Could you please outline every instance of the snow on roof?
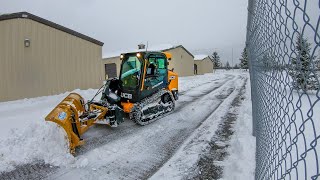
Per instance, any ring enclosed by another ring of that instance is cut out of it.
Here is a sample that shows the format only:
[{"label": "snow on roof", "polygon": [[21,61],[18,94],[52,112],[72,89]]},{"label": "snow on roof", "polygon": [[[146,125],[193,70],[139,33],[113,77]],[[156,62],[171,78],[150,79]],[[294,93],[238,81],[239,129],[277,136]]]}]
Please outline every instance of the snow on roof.
[{"label": "snow on roof", "polygon": [[[142,49],[135,48],[135,49],[120,50],[112,52],[108,52],[103,55],[103,59],[108,58],[117,57],[121,55],[119,54],[134,52],[139,52],[146,51],[146,49]],[[170,44],[158,44],[160,45],[151,46],[150,45],[147,49],[149,51],[160,51],[173,48],[177,46],[175,46]]]},{"label": "snow on roof", "polygon": [[202,60],[206,58],[207,57],[209,56],[207,55],[194,55],[194,60]]}]

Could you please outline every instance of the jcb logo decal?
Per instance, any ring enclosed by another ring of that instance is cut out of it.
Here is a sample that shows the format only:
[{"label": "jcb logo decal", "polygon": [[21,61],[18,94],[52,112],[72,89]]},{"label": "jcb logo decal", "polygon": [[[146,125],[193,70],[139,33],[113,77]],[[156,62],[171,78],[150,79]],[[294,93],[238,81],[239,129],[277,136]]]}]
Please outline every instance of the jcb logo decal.
[{"label": "jcb logo decal", "polygon": [[132,94],[126,93],[121,93],[121,97],[128,99],[132,99]]}]

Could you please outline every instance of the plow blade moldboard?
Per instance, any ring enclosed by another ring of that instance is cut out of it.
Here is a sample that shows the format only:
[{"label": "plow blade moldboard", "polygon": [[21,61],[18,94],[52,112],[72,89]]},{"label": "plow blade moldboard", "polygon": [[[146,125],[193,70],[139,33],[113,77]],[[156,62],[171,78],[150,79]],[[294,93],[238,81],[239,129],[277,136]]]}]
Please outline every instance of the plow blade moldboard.
[{"label": "plow blade moldboard", "polygon": [[84,104],[84,100],[79,94],[75,93],[71,93],[63,100],[49,113],[45,119],[47,121],[51,121],[56,123],[64,129],[67,135],[67,136],[69,143],[70,152],[73,153],[75,152],[75,147],[82,145],[84,143],[82,139],[81,140],[80,135],[86,131],[88,127],[86,126],[83,127],[80,122],[79,117],[80,116],[85,112]]}]

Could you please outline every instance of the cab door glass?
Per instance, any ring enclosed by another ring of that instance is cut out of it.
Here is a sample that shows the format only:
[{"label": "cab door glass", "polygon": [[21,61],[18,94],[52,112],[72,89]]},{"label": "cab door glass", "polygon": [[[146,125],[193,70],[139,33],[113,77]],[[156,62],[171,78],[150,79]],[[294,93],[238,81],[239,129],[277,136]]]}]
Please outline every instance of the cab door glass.
[{"label": "cab door glass", "polygon": [[145,85],[144,89],[153,89],[158,87],[162,85],[164,82],[166,75],[166,68],[165,57],[150,57],[148,60],[147,72],[146,73]]},{"label": "cab door glass", "polygon": [[164,58],[160,58],[157,60],[157,64],[159,76],[161,76],[161,78],[164,78],[166,74],[166,68],[165,59]]},{"label": "cab door glass", "polygon": [[135,56],[131,56],[124,60],[123,61],[120,79],[121,79],[123,87],[128,88],[136,88],[139,84],[141,69],[141,63],[137,57]]}]

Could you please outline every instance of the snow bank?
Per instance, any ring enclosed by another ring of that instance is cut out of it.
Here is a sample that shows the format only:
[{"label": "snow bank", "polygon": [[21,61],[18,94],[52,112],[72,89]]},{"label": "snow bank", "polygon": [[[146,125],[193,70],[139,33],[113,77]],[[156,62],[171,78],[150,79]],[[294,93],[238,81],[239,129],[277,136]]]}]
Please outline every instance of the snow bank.
[{"label": "snow bank", "polygon": [[63,163],[70,163],[74,157],[68,153],[68,146],[67,142],[65,138],[65,132],[55,124],[50,122],[40,121],[35,121],[27,125],[24,130],[16,129],[11,129],[11,134],[8,138],[4,140],[0,140],[0,171],[8,171],[13,169],[17,165],[41,160],[47,163],[55,166],[59,166]]},{"label": "snow bank", "polygon": [[223,179],[229,180],[240,179],[247,180],[254,179],[255,167],[255,150],[256,148],[255,137],[252,136],[252,110],[250,84],[248,80],[246,88],[245,98],[239,110],[239,114],[236,122],[234,126],[234,130],[235,132],[232,138],[230,143],[229,154],[230,154],[225,161],[224,177]]},{"label": "snow bank", "polygon": [[[52,122],[46,122],[45,117],[61,100],[67,96],[70,92],[67,92],[59,95],[40,97],[0,103],[0,115],[1,113],[0,122],[1,123],[0,130],[0,172],[13,170],[15,166],[23,164],[32,163],[41,161],[56,166],[60,166],[73,164],[76,159],[69,153],[67,141],[64,130]],[[72,92],[80,93],[85,99],[93,98],[97,90],[91,89],[85,91],[77,89]]]}]

